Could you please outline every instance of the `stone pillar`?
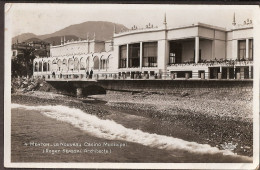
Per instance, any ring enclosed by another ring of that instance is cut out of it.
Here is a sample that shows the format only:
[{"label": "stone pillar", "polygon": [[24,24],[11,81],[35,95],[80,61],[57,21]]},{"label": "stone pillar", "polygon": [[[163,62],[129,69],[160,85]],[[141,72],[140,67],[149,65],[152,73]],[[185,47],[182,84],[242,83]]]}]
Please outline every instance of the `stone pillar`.
[{"label": "stone pillar", "polygon": [[128,68],[128,64],[129,52],[129,44],[127,44],[127,52],[126,57],[127,55],[126,64],[126,68]]},{"label": "stone pillar", "polygon": [[220,72],[218,74],[218,79],[222,79],[222,66],[220,66]]},{"label": "stone pillar", "polygon": [[252,66],[249,66],[249,79],[253,78],[252,77]]},{"label": "stone pillar", "polygon": [[158,78],[161,79],[159,78],[165,79],[167,75],[167,67],[169,60],[169,41],[167,39],[167,31],[165,28],[164,33],[164,37],[160,40],[158,42],[158,58],[160,58],[160,60],[158,60],[158,64],[159,74]]},{"label": "stone pillar", "polygon": [[189,73],[185,73],[185,78],[186,80],[190,78],[190,77]]},{"label": "stone pillar", "polygon": [[200,73],[200,76],[203,81],[205,78],[205,73]]},{"label": "stone pillar", "polygon": [[196,71],[192,71],[192,78],[199,78],[199,74],[198,70],[194,70]]},{"label": "stone pillar", "polygon": [[246,39],[246,59],[250,58],[249,57],[249,39]]},{"label": "stone pillar", "polygon": [[100,71],[101,63],[101,59],[99,59],[99,67],[98,71]]},{"label": "stone pillar", "polygon": [[210,79],[210,69],[208,67],[208,71],[205,71],[205,79]]},{"label": "stone pillar", "polygon": [[232,40],[232,58],[234,59],[238,59],[238,40]]},{"label": "stone pillar", "polygon": [[220,73],[222,72],[218,73],[218,78],[219,80],[222,79],[222,73]]},{"label": "stone pillar", "polygon": [[215,29],[214,31],[214,39],[212,41],[212,51],[211,52],[213,53],[211,53],[213,60],[215,57]]},{"label": "stone pillar", "polygon": [[241,67],[240,69],[240,73],[241,79],[244,79],[244,67]]},{"label": "stone pillar", "polygon": [[143,44],[144,43],[140,42],[140,71],[142,71],[142,65],[143,51]]},{"label": "stone pillar", "polygon": [[76,95],[77,97],[81,97],[82,95],[82,88],[77,88],[76,91]]},{"label": "stone pillar", "polygon": [[195,37],[195,63],[198,63],[199,59],[199,37],[197,37],[199,36]]},{"label": "stone pillar", "polygon": [[41,72],[43,72],[43,65],[44,63],[42,59],[42,64],[41,67],[42,67],[41,70],[42,68]]}]

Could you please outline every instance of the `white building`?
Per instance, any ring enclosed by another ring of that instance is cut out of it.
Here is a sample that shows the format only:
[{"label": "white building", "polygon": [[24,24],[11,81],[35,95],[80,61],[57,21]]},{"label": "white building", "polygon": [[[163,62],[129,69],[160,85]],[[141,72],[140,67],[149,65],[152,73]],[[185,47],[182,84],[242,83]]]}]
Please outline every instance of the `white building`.
[{"label": "white building", "polygon": [[[253,79],[253,26],[252,21],[248,19],[242,24],[237,24],[234,15],[233,22],[233,28],[229,30],[220,27],[199,23],[181,27],[171,28],[167,27],[166,16],[161,27],[155,27],[150,24],[145,28],[139,29],[135,26],[130,30],[123,32],[116,33],[116,28],[114,32],[113,40],[109,41],[86,40],[74,41],[69,42],[64,39],[61,40],[61,45],[50,47],[50,58],[35,59],[34,64],[34,76],[44,76],[50,79],[54,78],[67,79],[75,78],[82,79],[86,78],[86,72],[93,71],[95,77],[101,79],[162,79],[183,79],[181,78],[192,79]],[[51,76],[54,71],[56,76]]]}]

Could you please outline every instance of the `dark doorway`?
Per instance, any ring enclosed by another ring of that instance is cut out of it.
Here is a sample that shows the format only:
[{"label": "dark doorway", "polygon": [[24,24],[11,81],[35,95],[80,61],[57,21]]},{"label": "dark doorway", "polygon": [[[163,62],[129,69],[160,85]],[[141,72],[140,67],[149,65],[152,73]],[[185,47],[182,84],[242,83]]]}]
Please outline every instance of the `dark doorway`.
[{"label": "dark doorway", "polygon": [[210,79],[217,79],[218,77],[218,73],[220,72],[220,68],[218,67],[213,67],[209,68],[210,70]]},{"label": "dark doorway", "polygon": [[244,79],[249,79],[249,67],[245,67],[244,70]]},{"label": "dark doorway", "polygon": [[[204,70],[199,70],[198,73],[198,78],[205,78],[205,72]],[[202,76],[203,74],[204,76],[204,77]]]},{"label": "dark doorway", "polygon": [[235,79],[239,78],[237,77],[237,73],[240,73],[240,68],[235,68]]},{"label": "dark doorway", "polygon": [[234,68],[229,68],[229,79],[234,79]]},{"label": "dark doorway", "polygon": [[182,63],[182,44],[177,42],[170,42],[170,53],[169,60],[169,64],[177,64]]},{"label": "dark doorway", "polygon": [[227,69],[229,68],[222,68],[222,79],[227,79]]},{"label": "dark doorway", "polygon": [[192,71],[171,71],[171,74],[176,74],[177,76],[177,78],[185,78],[185,75],[186,73],[189,74],[189,78],[192,78]]}]

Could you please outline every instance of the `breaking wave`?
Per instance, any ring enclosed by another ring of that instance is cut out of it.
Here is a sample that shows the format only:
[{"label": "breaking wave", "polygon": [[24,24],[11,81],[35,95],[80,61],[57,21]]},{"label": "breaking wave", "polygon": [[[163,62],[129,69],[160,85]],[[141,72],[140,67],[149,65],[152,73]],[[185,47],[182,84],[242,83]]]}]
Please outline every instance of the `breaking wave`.
[{"label": "breaking wave", "polygon": [[59,105],[55,106],[31,106],[16,104],[12,104],[12,108],[21,108],[29,110],[35,110],[39,111],[46,116],[57,120],[69,123],[78,128],[93,136],[110,140],[119,140],[136,143],[155,148],[169,150],[182,150],[187,151],[192,153],[209,154],[218,154],[233,155],[234,153],[228,150],[220,150],[216,147],[212,147],[207,144],[200,144],[195,142],[191,142],[176,138],[172,137],[144,132],[140,130],[136,130],[125,127],[117,123],[112,120],[103,120],[93,115],[87,114],[79,109],[71,108],[64,106]]}]

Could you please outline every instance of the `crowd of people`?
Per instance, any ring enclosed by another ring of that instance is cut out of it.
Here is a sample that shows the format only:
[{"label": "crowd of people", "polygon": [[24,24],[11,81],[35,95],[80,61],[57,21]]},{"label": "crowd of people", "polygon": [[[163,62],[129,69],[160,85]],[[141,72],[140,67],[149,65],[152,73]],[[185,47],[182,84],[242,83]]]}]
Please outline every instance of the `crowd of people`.
[{"label": "crowd of people", "polygon": [[[93,76],[93,70],[91,69],[90,73],[87,69],[86,74],[86,78],[90,78],[90,80]],[[55,74],[56,75],[54,71],[52,73],[52,77],[55,78]],[[62,77],[62,73],[60,73],[60,77]]]}]

